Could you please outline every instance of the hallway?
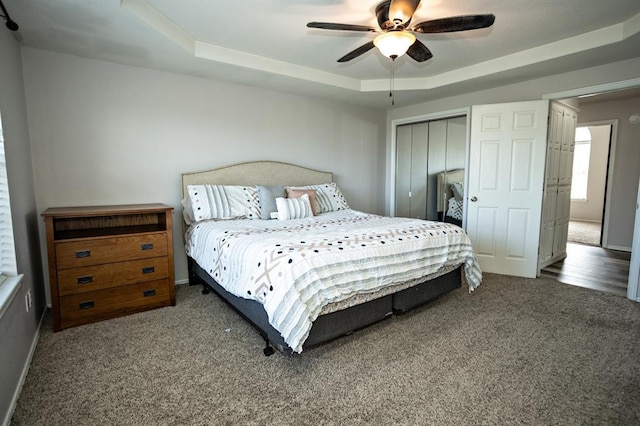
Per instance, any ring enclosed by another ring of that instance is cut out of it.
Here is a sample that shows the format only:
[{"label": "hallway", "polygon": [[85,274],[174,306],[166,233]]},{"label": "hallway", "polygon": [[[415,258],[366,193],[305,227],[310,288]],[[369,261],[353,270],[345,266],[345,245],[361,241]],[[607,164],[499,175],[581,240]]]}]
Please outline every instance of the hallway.
[{"label": "hallway", "polygon": [[603,291],[626,297],[631,253],[622,251],[610,250],[582,244],[567,243],[567,255],[565,259],[543,268],[540,276],[553,279],[564,283]]}]

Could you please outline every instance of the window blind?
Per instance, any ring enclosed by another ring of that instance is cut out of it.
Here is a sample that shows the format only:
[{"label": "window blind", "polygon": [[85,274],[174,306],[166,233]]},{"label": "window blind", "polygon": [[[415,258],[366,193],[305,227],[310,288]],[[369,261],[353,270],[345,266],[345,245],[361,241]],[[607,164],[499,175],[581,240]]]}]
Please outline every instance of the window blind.
[{"label": "window blind", "polygon": [[5,150],[2,123],[2,118],[0,115],[0,272],[11,277],[17,275],[17,270],[14,239],[12,222],[6,164]]}]

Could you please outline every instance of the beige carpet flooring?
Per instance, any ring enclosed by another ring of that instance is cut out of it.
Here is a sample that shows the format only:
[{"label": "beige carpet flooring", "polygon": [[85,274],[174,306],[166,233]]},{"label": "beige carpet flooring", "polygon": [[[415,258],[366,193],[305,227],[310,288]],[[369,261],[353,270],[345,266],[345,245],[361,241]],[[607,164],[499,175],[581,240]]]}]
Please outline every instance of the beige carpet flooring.
[{"label": "beige carpet flooring", "polygon": [[453,425],[510,424],[545,425],[640,425],[640,304],[613,295],[566,285],[547,279],[519,279],[485,273],[484,283],[471,295],[463,287],[405,315],[393,318],[299,355],[263,357],[260,336],[214,295],[201,295],[199,287],[178,286],[176,306],[53,333],[49,318],[44,325],[11,425],[153,425],[316,424],[339,425],[362,424]]},{"label": "beige carpet flooring", "polygon": [[568,235],[568,242],[583,244],[594,246],[600,246],[600,241],[602,224],[599,222],[593,222],[572,220],[569,222]]}]

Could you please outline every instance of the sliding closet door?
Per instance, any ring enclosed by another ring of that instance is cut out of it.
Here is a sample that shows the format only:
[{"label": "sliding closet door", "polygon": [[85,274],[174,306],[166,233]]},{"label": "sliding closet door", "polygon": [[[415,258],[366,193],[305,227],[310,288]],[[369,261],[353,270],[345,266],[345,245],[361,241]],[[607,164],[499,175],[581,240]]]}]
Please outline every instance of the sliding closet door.
[{"label": "sliding closet door", "polygon": [[438,216],[446,211],[447,200],[453,196],[447,183],[443,188],[438,185],[439,179],[443,179],[444,172],[456,170],[458,179],[464,180],[464,173],[460,174],[466,164],[466,136],[467,132],[465,116],[404,125],[396,127],[396,171],[395,194],[395,215],[431,220],[443,220]]},{"label": "sliding closet door", "polygon": [[[432,190],[428,193],[427,212],[427,219],[437,221],[438,217],[438,174],[446,170],[447,137],[448,133],[447,124],[448,120],[429,121],[429,146],[428,169],[428,174],[429,186]],[[446,206],[446,200],[444,202]]]},{"label": "sliding closet door", "polygon": [[395,212],[396,216],[426,219],[427,204],[427,170],[428,148],[428,122],[412,125],[405,125],[397,127],[396,144],[396,205]]},{"label": "sliding closet door", "polygon": [[411,217],[411,170],[412,158],[411,154],[412,140],[412,126],[397,126],[396,147],[396,160],[395,205],[395,215],[401,217]]},{"label": "sliding closet door", "polygon": [[422,219],[427,219],[427,199],[428,189],[427,185],[428,173],[429,141],[429,123],[421,123],[413,125],[412,157],[411,190],[411,213],[410,217]]}]

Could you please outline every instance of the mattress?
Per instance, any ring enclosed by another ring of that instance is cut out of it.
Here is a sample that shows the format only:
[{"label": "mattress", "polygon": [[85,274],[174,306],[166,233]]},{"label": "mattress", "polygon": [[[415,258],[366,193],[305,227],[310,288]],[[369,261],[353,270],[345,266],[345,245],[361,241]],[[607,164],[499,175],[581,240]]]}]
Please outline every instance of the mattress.
[{"label": "mattress", "polygon": [[328,305],[344,302],[362,296],[386,291],[393,292],[392,287],[420,282],[426,277],[445,273],[463,264],[470,292],[481,283],[481,273],[468,237],[463,229],[451,224],[411,219],[383,217],[350,210],[341,210],[309,218],[283,221],[271,220],[246,220],[203,221],[189,227],[186,233],[186,252],[226,290],[237,296],[258,301],[263,305],[272,326],[281,333],[286,343],[296,352],[300,352],[313,322]]}]

